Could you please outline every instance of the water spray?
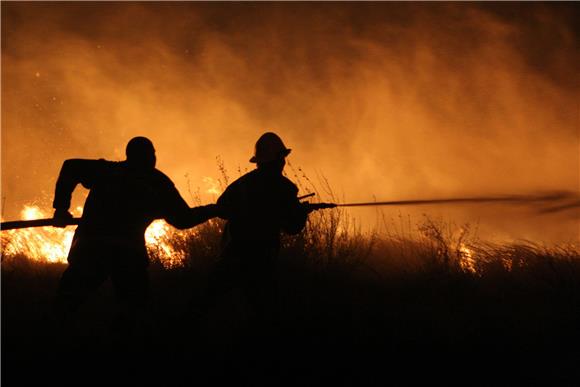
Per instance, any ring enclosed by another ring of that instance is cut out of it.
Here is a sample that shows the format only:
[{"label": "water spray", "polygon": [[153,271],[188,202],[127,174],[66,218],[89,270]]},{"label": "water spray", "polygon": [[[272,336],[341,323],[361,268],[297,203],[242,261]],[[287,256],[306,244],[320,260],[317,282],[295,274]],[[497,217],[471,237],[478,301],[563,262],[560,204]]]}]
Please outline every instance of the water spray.
[{"label": "water spray", "polygon": [[[503,204],[550,204],[554,206],[540,212],[554,212],[570,208],[580,207],[580,202],[577,194],[570,192],[559,192],[541,195],[507,195],[476,197],[452,198],[407,200],[387,201],[359,202],[355,203],[313,203],[309,205],[313,210],[340,207],[390,206],[406,206],[429,205],[462,204],[482,204],[486,203]],[[575,200],[571,203],[561,203],[568,200]]]}]

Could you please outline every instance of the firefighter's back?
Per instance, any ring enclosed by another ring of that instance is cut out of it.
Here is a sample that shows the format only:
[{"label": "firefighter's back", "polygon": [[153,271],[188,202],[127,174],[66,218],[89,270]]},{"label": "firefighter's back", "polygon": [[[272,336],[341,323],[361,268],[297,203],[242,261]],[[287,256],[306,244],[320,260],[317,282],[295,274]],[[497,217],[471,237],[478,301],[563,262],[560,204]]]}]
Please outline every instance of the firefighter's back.
[{"label": "firefighter's back", "polygon": [[234,242],[242,244],[278,245],[281,231],[285,229],[293,212],[296,211],[297,201],[296,197],[297,188],[291,181],[282,175],[256,169],[248,173],[232,183],[218,200],[218,205],[225,209],[228,221],[226,238],[230,238]]},{"label": "firefighter's back", "polygon": [[160,205],[163,201],[164,192],[173,184],[165,175],[156,169],[148,170],[141,170],[132,168],[124,162],[112,162],[103,160],[103,167],[95,178],[84,207],[82,220],[78,232],[85,235],[98,236],[122,237],[137,240],[142,240],[147,227],[155,218],[160,217],[161,210]]}]

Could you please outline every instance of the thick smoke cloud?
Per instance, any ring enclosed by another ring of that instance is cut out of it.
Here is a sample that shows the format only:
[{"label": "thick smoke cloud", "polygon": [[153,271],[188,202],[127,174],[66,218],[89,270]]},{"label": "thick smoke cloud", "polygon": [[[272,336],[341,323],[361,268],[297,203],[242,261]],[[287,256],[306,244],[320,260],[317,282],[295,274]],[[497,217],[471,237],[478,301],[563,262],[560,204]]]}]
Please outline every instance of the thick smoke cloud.
[{"label": "thick smoke cloud", "polygon": [[[577,4],[373,3],[82,3],[2,3],[2,190],[4,218],[16,218],[23,204],[35,202],[49,208],[52,191],[62,160],[73,157],[123,159],[124,144],[135,135],[146,135],[156,143],[160,168],[173,178],[181,192],[193,204],[187,190],[200,188],[203,201],[212,201],[206,176],[217,178],[216,156],[222,157],[232,179],[248,167],[255,139],[266,130],[276,130],[293,150],[290,160],[296,170],[299,166],[314,181],[319,173],[327,179],[342,201],[358,201],[531,192],[580,189],[578,81],[578,8]],[[515,237],[562,239],[578,238],[578,211],[569,211],[541,216],[530,215],[524,211],[489,207],[409,210],[415,218],[425,211],[459,221],[480,221],[482,227]],[[351,213],[368,223],[375,215],[355,211]]]}]

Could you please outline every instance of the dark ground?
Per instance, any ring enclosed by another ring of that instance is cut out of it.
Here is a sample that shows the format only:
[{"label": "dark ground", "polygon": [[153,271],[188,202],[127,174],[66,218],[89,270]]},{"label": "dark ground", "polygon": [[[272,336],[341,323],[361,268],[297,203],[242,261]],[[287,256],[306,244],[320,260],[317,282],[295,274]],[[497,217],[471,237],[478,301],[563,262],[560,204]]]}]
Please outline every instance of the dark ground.
[{"label": "dark ground", "polygon": [[2,269],[2,386],[48,385],[222,385],[226,383],[240,385],[394,385],[411,384],[560,385],[567,386],[580,384],[580,281],[577,264],[549,269],[536,267],[518,273],[501,271],[494,275],[476,277],[436,266],[410,272],[376,274],[364,267],[350,268],[329,265],[319,268],[282,264],[280,280],[279,328],[260,323],[239,293],[235,292],[211,312],[201,327],[195,329],[180,318],[190,294],[200,291],[205,275],[203,270],[165,270],[151,266],[153,296],[147,338],[115,343],[107,331],[114,313],[114,298],[110,284],[106,283],[81,309],[75,328],[67,333],[58,333],[46,315],[63,265],[38,265],[22,261],[17,264],[4,262]]}]

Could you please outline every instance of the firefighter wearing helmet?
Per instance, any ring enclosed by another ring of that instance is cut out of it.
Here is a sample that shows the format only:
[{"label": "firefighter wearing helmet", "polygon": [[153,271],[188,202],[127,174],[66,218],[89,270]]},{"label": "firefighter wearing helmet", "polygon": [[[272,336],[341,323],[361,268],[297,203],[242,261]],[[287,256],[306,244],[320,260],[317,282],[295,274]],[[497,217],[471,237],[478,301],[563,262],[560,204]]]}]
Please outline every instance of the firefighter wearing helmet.
[{"label": "firefighter wearing helmet", "polygon": [[262,135],[255,144],[255,151],[249,162],[256,164],[257,168],[241,177],[229,185],[217,201],[219,216],[226,220],[222,238],[222,250],[220,258],[209,277],[209,284],[201,298],[193,299],[190,305],[189,314],[193,324],[198,323],[223,295],[238,288],[244,295],[257,322],[271,323],[276,313],[272,313],[277,305],[275,279],[274,273],[280,246],[280,233],[297,234],[304,228],[309,210],[308,207],[299,202],[297,186],[282,174],[285,163],[285,158],[290,152],[279,136],[270,131]]},{"label": "firefighter wearing helmet", "polygon": [[254,155],[250,160],[251,163],[267,163],[279,160],[283,160],[291,151],[291,149],[286,148],[283,142],[279,136],[272,132],[267,132],[260,137],[256,143]]}]

